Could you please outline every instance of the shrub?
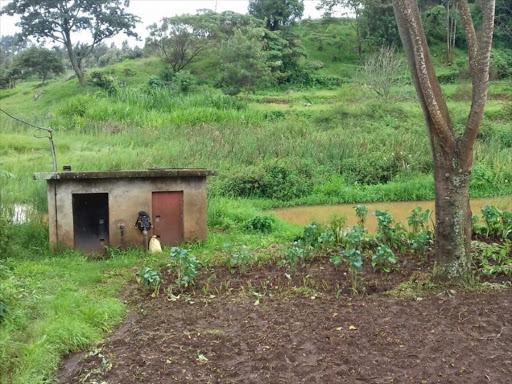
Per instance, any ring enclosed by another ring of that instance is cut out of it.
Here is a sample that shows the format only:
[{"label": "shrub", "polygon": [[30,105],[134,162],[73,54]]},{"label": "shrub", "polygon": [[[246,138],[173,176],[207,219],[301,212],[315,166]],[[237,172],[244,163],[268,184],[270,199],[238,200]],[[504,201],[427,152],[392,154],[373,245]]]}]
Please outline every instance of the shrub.
[{"label": "shrub", "polygon": [[90,74],[93,84],[105,90],[110,93],[116,92],[117,88],[116,81],[113,76],[104,72],[98,71],[94,71],[90,73]]},{"label": "shrub", "polygon": [[236,197],[248,197],[265,198],[285,201],[311,194],[312,188],[311,176],[308,168],[295,168],[283,162],[278,161],[265,164],[261,167],[251,167],[241,170],[235,171],[224,179],[221,186],[221,192],[228,195]]},{"label": "shrub", "polygon": [[342,164],[342,170],[343,174],[347,179],[356,183],[370,185],[387,183],[399,174],[404,160],[405,160],[402,154],[398,153],[390,155],[388,154],[366,152],[364,156],[345,159]]},{"label": "shrub", "polygon": [[272,232],[275,221],[273,217],[264,215],[259,215],[251,218],[245,225],[245,229],[251,231],[255,231],[264,233],[268,233]]},{"label": "shrub", "polygon": [[491,53],[491,77],[494,79],[499,79],[507,77],[512,76],[512,50],[508,49],[493,49]]},{"label": "shrub", "polygon": [[458,78],[460,74],[459,71],[454,71],[442,74],[441,74],[437,76],[440,83],[443,84],[452,84],[456,83]]}]

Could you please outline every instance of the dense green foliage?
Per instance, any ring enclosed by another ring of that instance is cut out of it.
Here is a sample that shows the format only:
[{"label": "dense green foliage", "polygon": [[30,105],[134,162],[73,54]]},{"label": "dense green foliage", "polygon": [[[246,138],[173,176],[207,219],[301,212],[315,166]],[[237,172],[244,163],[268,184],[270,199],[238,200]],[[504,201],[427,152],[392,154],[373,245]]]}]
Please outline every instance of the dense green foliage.
[{"label": "dense green foliage", "polygon": [[278,30],[291,24],[302,17],[304,10],[304,4],[303,0],[249,0],[249,14],[259,19],[266,21],[267,28],[272,31]]}]

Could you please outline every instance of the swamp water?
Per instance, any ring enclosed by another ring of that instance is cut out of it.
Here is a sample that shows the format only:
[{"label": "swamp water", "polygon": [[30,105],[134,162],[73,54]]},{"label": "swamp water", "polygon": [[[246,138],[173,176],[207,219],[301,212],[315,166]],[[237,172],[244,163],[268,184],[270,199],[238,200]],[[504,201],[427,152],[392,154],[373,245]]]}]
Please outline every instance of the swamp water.
[{"label": "swamp water", "polygon": [[[343,216],[347,218],[346,226],[352,226],[357,224],[357,219],[354,208],[357,204],[339,204],[336,205],[303,206],[277,209],[271,210],[276,216],[285,221],[303,226],[313,221],[324,224],[327,224],[333,215]],[[385,202],[361,204],[368,206],[368,214],[365,226],[370,232],[375,232],[377,227],[376,217],[374,215],[375,210],[388,210],[395,220],[407,227],[407,219],[414,208],[421,206],[424,210],[429,209],[434,210],[434,201],[415,201],[413,202]],[[474,199],[471,200],[471,208],[474,215],[478,215],[481,219],[481,208],[487,205],[493,205],[502,210],[512,210],[512,196],[505,197]],[[434,221],[434,213],[430,218]]]}]

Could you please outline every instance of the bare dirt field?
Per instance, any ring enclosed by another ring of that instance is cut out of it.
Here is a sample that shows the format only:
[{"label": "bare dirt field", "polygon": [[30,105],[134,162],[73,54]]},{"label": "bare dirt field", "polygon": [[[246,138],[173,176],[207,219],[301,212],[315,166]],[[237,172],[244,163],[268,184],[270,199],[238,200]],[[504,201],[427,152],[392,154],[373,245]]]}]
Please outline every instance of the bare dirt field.
[{"label": "bare dirt field", "polygon": [[[383,275],[365,267],[359,287],[362,294],[354,295],[343,267],[337,270],[324,259],[287,277],[285,268],[274,266],[255,267],[243,275],[233,274],[226,268],[203,269],[194,288],[176,298],[165,293],[166,283],[155,298],[134,285],[128,290],[132,309],[126,320],[101,346],[87,354],[71,356],[63,364],[59,377],[62,383],[155,383],[486,383],[511,383],[512,374],[512,290],[506,288],[476,292],[445,290],[428,291],[416,271],[430,272],[431,258],[420,261],[402,254],[399,267],[389,275]],[[412,280],[417,290],[413,295],[405,295],[399,290],[389,291],[400,283]],[[172,277],[166,274],[163,281],[172,281]]]}]

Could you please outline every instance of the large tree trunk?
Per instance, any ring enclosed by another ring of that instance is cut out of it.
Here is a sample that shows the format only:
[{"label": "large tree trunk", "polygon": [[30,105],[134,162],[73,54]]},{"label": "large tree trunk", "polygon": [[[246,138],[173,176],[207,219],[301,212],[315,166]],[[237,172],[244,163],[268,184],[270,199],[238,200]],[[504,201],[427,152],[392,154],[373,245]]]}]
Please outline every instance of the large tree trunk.
[{"label": "large tree trunk", "polygon": [[440,159],[435,159],[434,164],[435,194],[435,211],[436,216],[435,237],[436,259],[433,275],[434,280],[438,282],[454,282],[469,283],[471,279],[471,251],[472,217],[469,192],[470,176],[469,172],[464,173],[455,154],[452,159],[447,161]]}]

